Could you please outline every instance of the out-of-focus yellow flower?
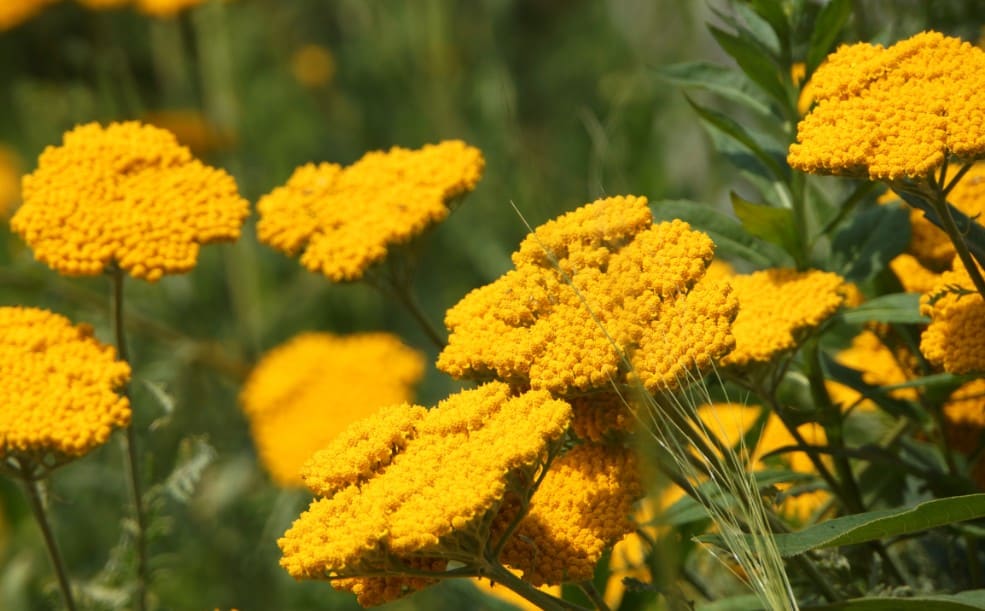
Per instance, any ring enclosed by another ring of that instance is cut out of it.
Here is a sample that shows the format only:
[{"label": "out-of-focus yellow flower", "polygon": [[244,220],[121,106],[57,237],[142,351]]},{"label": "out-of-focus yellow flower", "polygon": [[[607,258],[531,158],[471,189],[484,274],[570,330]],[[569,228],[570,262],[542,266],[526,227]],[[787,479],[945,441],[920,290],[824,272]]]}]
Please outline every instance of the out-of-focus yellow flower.
[{"label": "out-of-focus yellow flower", "polygon": [[[488,579],[483,579],[477,578],[472,580],[478,589],[485,594],[511,605],[523,611],[541,611],[541,607],[530,602],[526,599],[506,587],[491,583]],[[554,585],[550,586],[542,586],[538,589],[550,595],[560,598],[562,594],[562,589],[560,585]],[[520,577],[519,571],[514,570],[513,573]]]},{"label": "out-of-focus yellow flower", "polygon": [[968,457],[971,462],[971,478],[980,489],[985,489],[985,457],[979,452],[985,443],[985,380],[977,379],[966,383],[953,392],[942,408],[946,426],[946,438],[949,446]]},{"label": "out-of-focus yellow flower", "polygon": [[127,363],[117,360],[114,349],[92,338],[92,329],[85,325],[74,326],[64,317],[44,310],[20,307],[0,307],[0,464],[15,462],[22,474],[33,477],[41,474],[34,472],[84,455],[107,440],[113,430],[129,425],[131,413],[128,400],[116,392],[129,381],[130,369]]},{"label": "out-of-focus yellow flower", "polygon": [[928,360],[948,372],[959,374],[975,372],[985,372],[985,302],[974,286],[967,271],[956,257],[953,270],[943,273],[935,286],[921,297],[921,313],[931,318],[931,322],[921,336],[920,350]]},{"label": "out-of-focus yellow flower", "polygon": [[720,361],[724,365],[743,366],[771,361],[777,354],[794,349],[802,339],[801,335],[817,327],[837,311],[845,299],[845,281],[837,274],[815,270],[799,271],[793,269],[777,268],[732,277],[731,283],[739,302],[739,313],[732,327],[736,345],[733,351]]},{"label": "out-of-focus yellow flower", "polygon": [[886,48],[866,43],[842,46],[817,69],[811,80],[817,102],[813,109],[798,125],[797,142],[791,145],[788,160],[793,168],[810,173],[858,176],[890,181],[906,178],[923,179],[950,155],[969,161],[985,155],[985,130],[982,125],[980,108],[985,107],[985,52],[966,42],[934,32],[924,32]]},{"label": "out-of-focus yellow flower", "polygon": [[0,145],[0,219],[7,218],[10,212],[20,201],[21,163],[18,155],[13,149]]},{"label": "out-of-focus yellow flower", "polygon": [[575,447],[555,461],[533,497],[528,515],[522,519],[515,535],[511,537],[503,551],[502,560],[511,567],[522,571],[524,580],[536,586],[585,581],[592,578],[595,567],[605,550],[634,530],[633,505],[642,493],[635,454],[621,447],[587,443]]},{"label": "out-of-focus yellow flower", "polygon": [[810,110],[814,102],[815,97],[814,92],[814,87],[811,79],[806,80],[806,65],[802,62],[796,62],[791,67],[791,78],[794,85],[799,88],[799,92],[797,104],[797,111],[800,116],[806,115]]},{"label": "out-of-focus yellow flower", "polygon": [[159,18],[171,18],[176,16],[182,11],[202,4],[206,0],[132,0],[138,10],[148,15]]},{"label": "out-of-focus yellow flower", "polygon": [[240,399],[249,420],[260,457],[275,481],[282,486],[300,486],[302,482],[300,470],[305,461],[351,424],[377,411],[380,407],[410,401],[413,394],[413,387],[422,377],[425,365],[423,355],[405,345],[395,336],[385,333],[370,333],[347,336],[337,336],[325,333],[304,333],[272,350],[261,359],[244,386]]},{"label": "out-of-focus yellow flower", "polygon": [[472,190],[480,178],[485,163],[479,150],[460,141],[452,140],[414,150],[395,147],[386,152],[370,152],[354,164],[345,168],[335,164],[306,165],[297,169],[286,184],[261,198],[257,206],[260,217],[256,227],[259,240],[291,256],[304,249],[299,261],[309,270],[322,273],[336,282],[359,280],[370,266],[383,260],[390,248],[406,243],[446,217],[454,200]]},{"label": "out-of-focus yellow flower", "polygon": [[291,57],[290,64],[292,73],[299,83],[308,88],[314,88],[323,87],[330,83],[335,73],[336,66],[334,58],[330,50],[323,46],[315,44],[306,44],[297,49]]},{"label": "out-of-focus yellow flower", "polygon": [[141,119],[147,123],[168,131],[172,133],[180,144],[186,146],[196,155],[203,155],[228,148],[235,142],[235,135],[224,130],[210,122],[201,112],[195,109],[172,109],[148,112]]},{"label": "out-of-focus yellow flower", "polygon": [[23,23],[42,11],[45,7],[59,0],[3,0],[0,4],[0,31],[11,29]]},{"label": "out-of-focus yellow flower", "polygon": [[891,260],[889,266],[906,292],[921,293],[930,292],[940,279],[940,274],[933,271],[924,266],[918,258],[910,254],[903,253]]},{"label": "out-of-focus yellow flower", "polygon": [[[849,347],[839,353],[835,359],[838,363],[861,372],[863,381],[872,386],[886,386],[904,383],[915,376],[916,358],[911,354],[902,350],[895,352],[888,347],[875,332],[866,330],[854,337]],[[861,409],[876,409],[875,404],[869,400],[862,400],[861,394],[849,387],[833,381],[827,380],[826,385],[833,401],[845,407],[856,405]],[[900,388],[890,392],[891,397],[902,400],[917,400],[919,394],[917,388]]]},{"label": "out-of-focus yellow flower", "polygon": [[[445,323],[450,331],[448,347],[438,356],[438,368],[456,377],[497,378],[566,396],[609,387],[610,381],[627,382],[630,374],[649,390],[663,390],[681,387],[733,347],[730,326],[737,306],[727,283],[702,280],[714,249],[711,239],[680,221],[653,224],[645,198],[627,196],[598,200],[547,223],[525,239],[513,257],[515,268],[490,284],[472,291],[446,313]],[[632,375],[623,368],[624,357],[633,363]]]},{"label": "out-of-focus yellow flower", "polygon": [[11,226],[32,248],[36,258],[65,275],[96,275],[115,264],[134,277],[154,282],[166,274],[189,272],[195,265],[200,245],[238,239],[241,225],[249,211],[249,203],[238,194],[234,180],[224,171],[207,166],[198,161],[165,130],[135,122],[113,123],[105,128],[95,123],[80,126],[65,134],[62,146],[49,146],[41,155],[37,169],[23,179],[23,203],[11,220]]},{"label": "out-of-focus yellow flower", "polygon": [[94,10],[106,10],[118,8],[131,4],[133,0],[75,0],[79,3],[89,9]]},{"label": "out-of-focus yellow flower", "polygon": [[420,562],[439,570],[451,553],[456,558],[479,557],[489,543],[491,525],[507,493],[525,494],[534,480],[548,449],[562,437],[571,417],[570,405],[538,390],[514,396],[506,383],[492,383],[450,396],[431,410],[407,406],[386,408],[339,435],[307,463],[302,474],[306,484],[323,497],[315,500],[278,542],[283,553],[281,564],[294,578],[324,579],[337,576],[355,579],[332,585],[356,592],[362,605],[379,604],[427,582],[417,583],[400,577],[394,584],[374,575],[397,572],[395,562]]}]

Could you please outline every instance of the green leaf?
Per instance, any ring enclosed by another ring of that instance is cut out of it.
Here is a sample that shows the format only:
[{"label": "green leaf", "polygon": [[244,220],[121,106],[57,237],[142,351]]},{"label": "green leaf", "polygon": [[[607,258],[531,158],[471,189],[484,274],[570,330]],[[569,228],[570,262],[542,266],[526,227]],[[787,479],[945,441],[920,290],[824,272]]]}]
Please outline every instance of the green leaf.
[{"label": "green leaf", "polygon": [[919,307],[920,295],[915,293],[895,293],[874,298],[857,307],[846,310],[840,315],[845,322],[851,324],[863,324],[869,322],[877,322],[907,324],[926,324],[930,322],[929,318],[920,314]]},{"label": "green leaf", "polygon": [[762,47],[770,52],[774,57],[778,57],[781,52],[780,41],[770,23],[750,7],[742,3],[732,4],[737,14],[741,17],[745,27],[739,30],[740,36],[749,37]]},{"label": "green leaf", "polygon": [[685,96],[688,102],[702,120],[712,127],[726,134],[746,147],[761,164],[771,172],[776,179],[786,180],[790,169],[780,162],[777,157],[767,151],[765,146],[758,141],[748,130],[729,117],[715,110],[699,105],[689,97]]},{"label": "green leaf", "polygon": [[800,607],[805,611],[916,611],[962,611],[985,610],[985,590],[971,590],[952,595],[938,595],[907,598],[873,597],[847,600],[842,602],[818,606]]},{"label": "green leaf", "polygon": [[741,259],[759,267],[769,267],[788,266],[793,264],[792,258],[781,249],[751,235],[734,219],[705,204],[684,200],[665,200],[650,203],[655,221],[678,219],[688,222],[694,229],[702,231],[709,235],[716,245],[716,253],[727,259]]},{"label": "green leaf", "polygon": [[[978,221],[981,217],[977,216],[973,219],[948,202],[948,210],[965,239],[970,252],[981,265],[985,260],[985,227]],[[931,203],[917,194],[902,191],[897,193],[906,203],[924,212],[925,218],[943,231],[942,223],[936,211]]]},{"label": "green leaf", "polygon": [[738,103],[765,117],[771,115],[769,104],[751,84],[743,74],[720,65],[704,61],[696,61],[669,65],[658,68],[655,73],[658,77],[680,86],[706,90]]},{"label": "green leaf", "polygon": [[882,205],[869,208],[856,213],[850,223],[836,234],[832,242],[832,268],[847,279],[854,282],[864,281],[885,269],[891,259],[904,251],[910,240],[911,231],[908,213],[901,207],[892,205]]},{"label": "green leaf", "polygon": [[[811,550],[850,545],[918,532],[951,524],[985,517],[985,493],[931,500],[909,507],[875,511],[839,517],[819,523],[794,533],[784,533],[773,535],[777,547],[781,555],[786,557],[801,554]],[[724,547],[721,535],[707,535],[697,538],[701,541]]]},{"label": "green leaf", "polygon": [[782,43],[788,39],[790,35],[790,24],[788,15],[785,13],[781,2],[774,0],[745,0],[753,10],[769,24],[775,32],[777,37]]},{"label": "green leaf", "polygon": [[[711,518],[704,506],[690,496],[684,496],[675,502],[657,517],[651,524],[678,526]],[[785,470],[769,470],[754,473],[758,488],[762,490],[780,483],[796,483],[814,480],[816,476]],[[726,506],[734,505],[734,499],[725,499],[717,484],[705,482],[697,488],[714,501],[720,502]]]},{"label": "green leaf", "polygon": [[788,208],[773,207],[748,201],[733,192],[730,195],[734,212],[746,230],[754,236],[779,246],[796,259],[800,249],[794,228],[793,211]]},{"label": "green leaf", "polygon": [[821,10],[815,21],[808,49],[806,60],[807,74],[811,75],[821,62],[825,59],[851,13],[852,7],[850,0],[830,0]]},{"label": "green leaf", "polygon": [[767,50],[759,46],[751,39],[732,34],[713,26],[708,26],[711,34],[726,53],[732,57],[743,71],[751,80],[762,88],[764,92],[774,99],[784,107],[789,104],[788,100],[790,95],[780,78],[779,69],[774,59]]},{"label": "green leaf", "polygon": [[758,596],[753,594],[745,594],[717,600],[706,604],[701,604],[696,607],[696,611],[759,611],[763,609],[763,605]]}]

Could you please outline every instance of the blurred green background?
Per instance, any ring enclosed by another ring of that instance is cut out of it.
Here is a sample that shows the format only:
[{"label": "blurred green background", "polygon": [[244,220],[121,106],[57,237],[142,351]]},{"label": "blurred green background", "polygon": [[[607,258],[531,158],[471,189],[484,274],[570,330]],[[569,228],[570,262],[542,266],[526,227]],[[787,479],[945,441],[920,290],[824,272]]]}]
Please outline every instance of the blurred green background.
[{"label": "blurred green background", "polygon": [[[23,173],[31,170],[39,153],[79,122],[139,119],[169,127],[205,161],[229,170],[251,203],[288,179],[294,168],[309,161],[354,162],[367,151],[460,138],[484,151],[485,177],[460,208],[425,240],[415,290],[434,322],[469,290],[491,280],[510,267],[509,255],[526,231],[511,202],[535,225],[600,196],[630,193],[657,199],[686,198],[713,203],[726,199],[732,174],[714,156],[681,93],[654,76],[654,67],[687,60],[724,60],[703,26],[724,3],[683,0],[423,0],[412,2],[234,0],[208,2],[163,20],[127,8],[95,11],[69,1],[55,3],[25,22],[0,33],[0,145],[16,151]],[[152,589],[158,608],[268,610],[356,608],[351,596],[337,594],[325,583],[296,583],[279,567],[276,540],[309,500],[304,492],[276,489],[258,464],[248,428],[235,400],[243,374],[263,352],[305,329],[341,332],[386,329],[433,357],[437,353],[406,313],[365,285],[333,285],[256,241],[251,217],[238,244],[205,247],[195,272],[152,284],[129,282],[127,301],[135,375],[133,389],[145,484],[153,486]],[[85,585],[83,608],[121,608],[121,589],[130,579],[126,492],[119,444],[113,443],[55,473],[48,493],[59,541],[72,576]],[[61,278],[40,264],[0,219],[0,305],[40,305],[95,326],[100,339],[111,341],[108,323],[109,280]],[[16,483],[2,478],[0,485],[0,610],[56,608],[60,604],[40,538]],[[871,2],[857,2],[855,36],[896,38],[930,24],[968,39],[978,38],[967,24],[983,22],[974,2]],[[464,584],[445,584],[391,605],[401,609],[502,608]],[[417,401],[431,405],[458,385],[430,368]]]}]

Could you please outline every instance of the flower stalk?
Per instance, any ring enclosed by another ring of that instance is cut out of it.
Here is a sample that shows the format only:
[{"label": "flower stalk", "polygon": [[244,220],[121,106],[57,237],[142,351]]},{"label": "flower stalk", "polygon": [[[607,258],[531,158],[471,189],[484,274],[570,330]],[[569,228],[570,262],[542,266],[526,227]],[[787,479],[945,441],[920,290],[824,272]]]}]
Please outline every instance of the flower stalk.
[{"label": "flower stalk", "polygon": [[58,548],[48,520],[44,505],[39,492],[38,482],[24,474],[21,480],[33,514],[43,536],[49,557],[56,574],[66,609],[70,611],[75,611],[76,607],[64,562]]}]

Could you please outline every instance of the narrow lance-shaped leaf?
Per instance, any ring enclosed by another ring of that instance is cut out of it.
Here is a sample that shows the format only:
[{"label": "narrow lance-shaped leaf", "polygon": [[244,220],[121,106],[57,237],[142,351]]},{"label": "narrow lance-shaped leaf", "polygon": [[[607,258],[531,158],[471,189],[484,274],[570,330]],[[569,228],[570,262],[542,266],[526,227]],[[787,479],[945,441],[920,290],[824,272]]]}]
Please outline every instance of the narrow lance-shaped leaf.
[{"label": "narrow lance-shaped leaf", "polygon": [[920,313],[919,305],[920,295],[915,293],[897,293],[881,296],[871,299],[856,307],[847,310],[841,314],[842,319],[848,324],[862,324],[870,322],[878,322],[904,324],[926,324],[930,322],[929,318]]},{"label": "narrow lance-shaped leaf", "polygon": [[655,73],[658,77],[680,86],[706,90],[717,94],[731,101],[736,102],[764,117],[769,117],[771,113],[768,101],[755,89],[744,75],[736,71],[714,63],[703,61],[695,61],[669,65],[658,68]]},{"label": "narrow lance-shaped leaf", "polygon": [[850,0],[830,0],[820,11],[815,22],[809,45],[806,61],[808,74],[812,73],[828,54],[833,44],[851,13],[852,7]]},{"label": "narrow lance-shaped leaf", "polygon": [[750,234],[779,246],[796,259],[799,254],[800,246],[795,233],[792,210],[788,208],[780,208],[749,202],[733,192],[730,194],[733,209],[743,226]]},{"label": "narrow lance-shaped leaf", "polygon": [[709,26],[710,32],[725,52],[731,56],[750,79],[762,88],[764,92],[768,94],[784,107],[788,105],[790,94],[779,77],[779,71],[774,59],[767,50],[759,47],[749,39],[732,34],[713,26]]},{"label": "narrow lance-shaped leaf", "polygon": [[689,104],[706,123],[729,136],[746,147],[755,157],[762,164],[777,178],[785,181],[790,170],[768,152],[746,129],[731,118],[715,110],[699,105],[689,97],[685,96]]}]

